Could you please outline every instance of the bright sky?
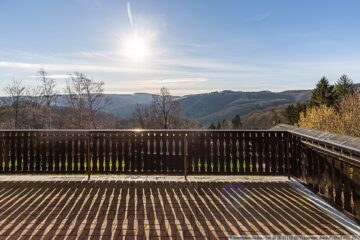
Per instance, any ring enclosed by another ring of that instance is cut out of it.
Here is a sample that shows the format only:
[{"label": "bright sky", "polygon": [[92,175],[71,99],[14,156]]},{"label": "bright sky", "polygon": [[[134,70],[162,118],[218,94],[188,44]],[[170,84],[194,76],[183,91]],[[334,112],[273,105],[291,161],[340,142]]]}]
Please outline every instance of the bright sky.
[{"label": "bright sky", "polygon": [[68,72],[79,71],[85,73],[88,77],[105,82],[107,93],[153,92],[162,86],[166,86],[175,94],[187,94],[229,89],[233,90],[250,91],[267,90],[278,91],[290,89],[310,89],[325,74],[333,83],[343,73],[347,74],[356,82],[360,82],[360,0],[354,0],[225,0],[209,0],[205,1],[183,0],[73,0],[52,1],[46,0],[0,0],[0,85],[1,89],[14,79],[22,80],[27,85],[35,85],[37,71],[43,67],[57,81],[59,89],[64,89]]}]

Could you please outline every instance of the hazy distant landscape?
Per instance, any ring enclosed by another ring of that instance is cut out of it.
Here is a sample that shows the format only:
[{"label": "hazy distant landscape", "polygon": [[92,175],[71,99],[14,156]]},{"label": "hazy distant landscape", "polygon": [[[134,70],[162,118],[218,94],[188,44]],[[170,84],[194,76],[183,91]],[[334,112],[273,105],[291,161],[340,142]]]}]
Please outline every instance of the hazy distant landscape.
[{"label": "hazy distant landscape", "polygon": [[[310,99],[311,94],[311,90],[300,90],[286,91],[277,93],[268,91],[252,92],[232,91],[226,90],[226,91],[198,94],[194,94],[181,97],[173,97],[179,100],[181,106],[181,110],[183,115],[198,121],[202,124],[207,126],[209,123],[221,121],[225,119],[230,119],[237,114],[244,116],[251,113],[267,109],[274,107],[285,106],[292,103],[299,102],[304,102]],[[118,114],[123,118],[127,118],[131,117],[137,104],[146,104],[150,105],[152,100],[152,94],[142,93],[137,93],[133,94],[112,94],[106,95],[110,100],[110,104],[105,106],[104,111],[114,115]]]},{"label": "hazy distant landscape", "polygon": [[[262,91],[256,92],[249,92],[224,90],[223,91],[182,96],[173,96],[173,98],[179,101],[181,108],[182,115],[198,122],[205,127],[212,123],[221,122],[225,119],[229,120],[238,114],[242,117],[244,127],[251,128],[266,128],[268,123],[271,122],[271,118],[277,118],[283,122],[285,121],[280,110],[284,110],[288,104],[299,102],[304,102],[310,99],[312,90],[292,90],[281,92]],[[135,93],[133,94],[104,94],[105,97],[109,99],[109,103],[104,104],[103,112],[125,119],[129,119],[132,117],[137,105],[150,105],[154,94],[144,93]],[[62,107],[68,107],[68,103],[65,96],[60,96],[57,100],[57,106]]]}]

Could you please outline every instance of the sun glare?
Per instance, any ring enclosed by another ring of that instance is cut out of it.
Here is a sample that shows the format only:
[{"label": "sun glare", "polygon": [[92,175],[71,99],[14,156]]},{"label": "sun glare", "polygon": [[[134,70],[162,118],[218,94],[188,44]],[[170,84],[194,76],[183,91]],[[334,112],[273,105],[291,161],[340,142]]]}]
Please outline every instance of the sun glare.
[{"label": "sun glare", "polygon": [[150,44],[148,39],[144,36],[139,35],[139,34],[135,32],[129,36],[126,40],[124,44],[124,52],[125,56],[134,61],[141,61],[147,58],[149,54],[150,48]]}]

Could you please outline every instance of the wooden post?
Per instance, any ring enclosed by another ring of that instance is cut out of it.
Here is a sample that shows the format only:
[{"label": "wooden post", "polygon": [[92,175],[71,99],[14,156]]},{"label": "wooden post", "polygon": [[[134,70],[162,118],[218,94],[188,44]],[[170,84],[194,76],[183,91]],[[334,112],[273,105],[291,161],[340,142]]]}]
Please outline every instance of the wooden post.
[{"label": "wooden post", "polygon": [[90,140],[92,140],[91,137],[91,133],[88,133],[87,144],[87,168],[88,182],[90,179],[91,173],[90,162],[91,158],[90,155],[91,151],[91,147],[90,145],[92,141]]},{"label": "wooden post", "polygon": [[184,154],[184,173],[185,181],[187,181],[187,155],[188,151],[187,148],[187,144],[186,133],[184,136],[184,152],[183,150]]},{"label": "wooden post", "polygon": [[289,133],[286,133],[286,139],[285,137],[286,145],[286,152],[287,168],[288,178],[290,181],[291,173],[291,168],[290,163],[291,165],[290,156],[290,147],[291,141],[289,139]]}]

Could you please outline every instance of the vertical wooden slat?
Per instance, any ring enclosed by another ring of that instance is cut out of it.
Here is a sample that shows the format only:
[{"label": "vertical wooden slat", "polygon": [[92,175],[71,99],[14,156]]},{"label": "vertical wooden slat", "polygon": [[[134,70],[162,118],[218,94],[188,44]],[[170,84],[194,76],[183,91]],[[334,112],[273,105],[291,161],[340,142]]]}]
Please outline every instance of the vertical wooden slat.
[{"label": "vertical wooden slat", "polygon": [[353,205],[352,212],[351,212],[356,219],[359,220],[360,220],[360,178],[360,168],[358,167],[354,167],[351,176],[351,182],[352,196],[352,200],[351,198]]},{"label": "vertical wooden slat", "polygon": [[225,163],[224,170],[225,174],[231,174],[231,158],[230,147],[231,149],[230,142],[230,132],[224,132],[224,165]]},{"label": "vertical wooden slat", "polygon": [[219,161],[220,156],[219,147],[219,139],[218,132],[215,132],[212,134],[213,138],[213,169],[212,173],[216,174],[217,173],[219,172],[219,168],[220,160]]},{"label": "vertical wooden slat", "polygon": [[353,189],[352,178],[354,169],[353,168],[351,165],[344,163],[343,164],[343,175],[342,173],[343,179],[343,209],[348,212],[351,213],[352,213],[352,201]]},{"label": "vertical wooden slat", "polygon": [[150,143],[152,151],[151,152],[151,157],[149,161],[149,171],[151,171],[159,173],[161,172],[161,168],[160,149],[160,136],[159,132],[152,132],[151,135]]},{"label": "vertical wooden slat", "polygon": [[[153,153],[153,143],[152,138],[153,140],[153,134],[149,131],[143,133],[143,151],[142,155],[143,171],[145,174],[148,173],[153,173],[156,167],[155,165]],[[151,166],[151,170],[150,168]]]},{"label": "vertical wooden slat", "polygon": [[185,167],[184,162],[184,150],[185,144],[184,140],[185,134],[184,132],[180,133],[177,133],[176,148],[176,160],[178,168],[178,172],[184,174]]},{"label": "vertical wooden slat", "polygon": [[210,151],[211,147],[210,145],[211,137],[209,132],[205,132],[204,134],[203,132],[203,150],[202,155],[203,163],[203,167],[201,170],[204,174],[208,174],[209,173],[211,168],[210,163]]},{"label": "vertical wooden slat", "polygon": [[110,142],[111,137],[111,133],[107,132],[105,132],[104,134],[103,132],[104,141],[103,139],[104,147],[104,154],[103,152],[104,158],[104,172],[106,173],[110,173],[110,167],[111,163],[110,158],[110,148],[111,140]]},{"label": "vertical wooden slat", "polygon": [[[24,131],[26,132],[22,132],[21,136],[22,140],[21,146],[22,152],[22,172],[27,173],[29,169],[27,168],[29,167],[28,164],[29,163],[28,160],[29,155],[28,154],[28,132]],[[0,172],[1,170],[1,160],[0,161]],[[1,138],[0,140],[0,145],[1,143]],[[1,159],[1,154],[0,153],[0,157]],[[1,148],[1,145],[0,147]],[[0,151],[1,153],[1,150]]]},{"label": "vertical wooden slat", "polygon": [[60,160],[60,153],[59,149],[60,145],[60,138],[56,132],[51,132],[52,151],[52,152],[50,155],[51,160],[52,159],[54,167],[53,172],[58,173],[61,171],[60,168],[61,163]]},{"label": "vertical wooden slat", "polygon": [[162,147],[162,133],[158,132],[156,134],[156,152],[157,168],[157,172],[161,173],[162,171],[162,162],[163,158]]},{"label": "vertical wooden slat", "polygon": [[65,148],[66,140],[66,133],[59,132],[58,131],[57,136],[59,139],[57,142],[57,148],[59,152],[58,151],[59,167],[59,173],[63,173],[66,172],[66,146]]},{"label": "vertical wooden slat", "polygon": [[85,132],[79,132],[79,167],[79,173],[85,173],[86,171],[86,143],[87,139],[86,134]]},{"label": "vertical wooden slat", "polygon": [[133,135],[132,142],[132,152],[131,150],[132,156],[132,160],[134,168],[132,169],[134,170],[133,173],[138,173],[140,169],[139,168],[139,155],[140,141],[139,134],[135,132],[133,132],[132,137]]},{"label": "vertical wooden slat", "polygon": [[271,173],[270,172],[270,165],[271,161],[270,160],[271,152],[270,143],[271,139],[270,138],[270,134],[269,132],[265,132],[264,135],[264,139],[263,141],[264,145],[263,149],[264,153],[263,157],[263,161],[265,165],[264,172],[267,174]]},{"label": "vertical wooden slat", "polygon": [[232,173],[233,174],[238,174],[239,172],[238,155],[238,132],[235,132],[235,131],[231,133],[231,138],[230,143],[231,143],[230,147],[231,155]]},{"label": "vertical wooden slat", "polygon": [[48,167],[48,171],[54,173],[54,172],[58,172],[59,166],[58,157],[57,152],[58,154],[58,150],[56,149],[57,139],[56,135],[53,134],[53,132],[48,132],[47,135],[47,142],[48,142],[47,146],[48,158],[47,156]]},{"label": "vertical wooden slat", "polygon": [[257,140],[256,138],[257,143],[257,147],[258,161],[258,174],[263,174],[264,172],[264,146],[265,144],[264,137],[265,139],[264,132],[259,132],[257,135]]},{"label": "vertical wooden slat", "polygon": [[270,143],[271,151],[271,174],[276,174],[277,172],[277,137],[275,132],[271,132],[270,136],[271,136],[270,140],[271,144]]},{"label": "vertical wooden slat", "polygon": [[111,171],[112,173],[116,173],[118,169],[117,170],[118,164],[118,145],[118,132],[115,132],[111,134],[111,142],[110,146],[111,158]]},{"label": "vertical wooden slat", "polygon": [[200,174],[202,174],[206,173],[205,168],[206,170],[206,163],[205,158],[206,146],[205,148],[206,143],[206,139],[207,135],[206,132],[198,132],[197,135],[199,140],[198,141],[199,146],[198,157],[198,162],[200,166],[199,166],[198,170]]},{"label": "vertical wooden slat", "polygon": [[200,133],[199,131],[195,131],[193,137],[194,137],[193,152],[193,172],[196,174],[200,174],[201,164],[201,159],[200,161],[201,155],[201,138]]},{"label": "vertical wooden slat", "polygon": [[104,173],[105,171],[105,137],[105,133],[102,132],[97,134],[98,138],[98,157],[99,167],[98,171],[101,173]]},{"label": "vertical wooden slat", "polygon": [[10,159],[9,166],[9,171],[11,172],[15,172],[15,162],[16,158],[15,151],[15,132],[11,132],[9,135],[9,161]]},{"label": "vertical wooden slat", "polygon": [[131,170],[132,173],[135,173],[137,169],[136,168],[135,150],[136,146],[136,138],[134,133],[132,132],[130,132],[129,150],[129,154]]},{"label": "vertical wooden slat", "polygon": [[245,169],[244,173],[246,174],[250,174],[251,172],[251,167],[250,169],[251,161],[251,156],[250,149],[251,151],[250,140],[250,134],[249,132],[245,132],[244,135],[244,155]]},{"label": "vertical wooden slat", "polygon": [[257,133],[256,132],[252,132],[250,133],[251,149],[251,174],[256,174],[258,170],[257,153],[258,141],[257,137]]},{"label": "vertical wooden slat", "polygon": [[176,165],[174,161],[174,154],[173,156],[174,150],[174,134],[172,132],[168,132],[167,135],[167,161],[166,161],[168,165],[167,170],[168,168],[168,173],[174,173],[172,172],[176,171]]},{"label": "vertical wooden slat", "polygon": [[6,172],[4,170],[5,161],[4,154],[5,147],[4,140],[4,133],[2,132],[0,132],[0,173]]},{"label": "vertical wooden slat", "polygon": [[146,172],[157,172],[159,167],[158,166],[158,161],[156,153],[156,141],[155,134],[154,132],[150,132],[147,134],[148,138],[148,149],[145,161],[144,162]]},{"label": "vertical wooden slat", "polygon": [[74,150],[73,148],[74,154],[73,152],[74,160],[74,173],[79,173],[80,171],[80,164],[81,166],[80,157],[80,140],[79,138],[80,134],[78,133],[74,133],[73,143],[74,145]]},{"label": "vertical wooden slat", "polygon": [[23,132],[19,132],[21,131],[17,132],[17,137],[16,135],[17,140],[16,145],[17,143],[16,149],[17,159],[17,163],[16,172],[20,173],[23,172],[24,167],[23,164]]},{"label": "vertical wooden slat", "polygon": [[225,140],[223,131],[218,133],[219,147],[219,154],[218,152],[219,160],[219,164],[220,170],[219,168],[219,173],[224,174],[225,172],[225,158],[224,153],[225,149],[224,146]]},{"label": "vertical wooden slat", "polygon": [[277,150],[278,150],[277,154],[278,160],[278,164],[277,173],[280,174],[284,174],[285,172],[285,156],[284,149],[285,141],[283,137],[283,134],[279,132],[277,132],[277,138],[278,146]]},{"label": "vertical wooden slat", "polygon": [[137,156],[138,156],[138,162],[139,172],[143,173],[144,171],[144,162],[145,146],[145,139],[144,132],[140,132],[138,135],[139,138],[138,143],[139,144]]},{"label": "vertical wooden slat", "polygon": [[68,153],[68,172],[69,172],[73,173],[74,171],[75,166],[74,155],[75,154],[74,151],[75,146],[74,145],[74,132],[72,132],[67,136],[69,136],[68,141],[67,151]]},{"label": "vertical wooden slat", "polygon": [[238,132],[238,139],[237,143],[238,153],[238,157],[239,173],[242,174],[244,173],[245,169],[244,170],[245,163],[244,150],[245,152],[244,139],[244,132],[240,132],[239,134]]},{"label": "vertical wooden slat", "polygon": [[122,155],[124,168],[124,172],[128,173],[130,170],[129,152],[129,133],[127,132],[123,133],[122,134]]},{"label": "vertical wooden slat", "polygon": [[43,142],[43,137],[41,132],[37,132],[39,133],[36,133],[35,152],[35,171],[36,173],[40,173],[43,168],[42,163],[42,152]]},{"label": "vertical wooden slat", "polygon": [[209,149],[210,153],[208,164],[209,166],[208,170],[210,167],[209,173],[213,173],[215,170],[217,166],[217,164],[216,165],[215,167],[215,162],[217,163],[216,151],[216,142],[215,133],[214,132],[210,133]]}]

